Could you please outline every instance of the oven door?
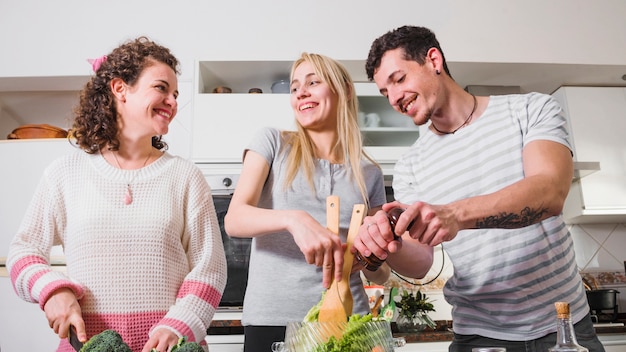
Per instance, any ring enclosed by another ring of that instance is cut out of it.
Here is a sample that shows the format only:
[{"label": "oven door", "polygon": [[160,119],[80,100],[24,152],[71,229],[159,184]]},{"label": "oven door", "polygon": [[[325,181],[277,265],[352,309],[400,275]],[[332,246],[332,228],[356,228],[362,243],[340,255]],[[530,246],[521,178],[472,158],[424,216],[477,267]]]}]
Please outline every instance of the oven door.
[{"label": "oven door", "polygon": [[249,259],[252,238],[238,238],[228,236],[224,228],[224,217],[228,209],[232,195],[225,195],[215,194],[213,198],[219,224],[227,262],[227,283],[220,304],[220,308],[237,309],[241,309],[243,305],[243,300],[247,284]]}]

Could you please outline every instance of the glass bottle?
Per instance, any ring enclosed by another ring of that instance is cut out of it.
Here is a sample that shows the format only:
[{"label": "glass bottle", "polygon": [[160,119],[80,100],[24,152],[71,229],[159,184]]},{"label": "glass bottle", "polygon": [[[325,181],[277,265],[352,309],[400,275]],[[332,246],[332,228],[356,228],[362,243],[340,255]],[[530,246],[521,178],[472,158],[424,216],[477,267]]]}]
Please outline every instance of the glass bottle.
[{"label": "glass bottle", "polygon": [[[357,252],[355,256],[356,260],[360,263],[365,266],[366,270],[375,271],[383,264],[384,260],[380,259],[372,253],[369,257],[366,257]],[[397,207],[391,209],[387,214],[388,218],[392,231],[394,235],[394,239],[397,239],[398,237],[395,233],[395,227],[400,216],[404,211],[402,208]],[[412,221],[407,228],[408,230],[413,223]]]},{"label": "glass bottle", "polygon": [[550,352],[589,352],[587,348],[580,346],[577,342],[573,325],[571,319],[569,303],[565,302],[556,302],[555,305],[557,313],[557,344],[548,350]]}]

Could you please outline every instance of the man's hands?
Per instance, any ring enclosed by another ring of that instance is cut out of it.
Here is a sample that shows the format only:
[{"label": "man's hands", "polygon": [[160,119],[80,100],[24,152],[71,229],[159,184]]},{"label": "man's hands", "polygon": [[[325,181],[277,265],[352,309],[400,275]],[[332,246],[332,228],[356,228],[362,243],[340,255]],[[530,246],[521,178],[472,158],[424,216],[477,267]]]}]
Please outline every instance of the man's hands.
[{"label": "man's hands", "polygon": [[[418,202],[408,205],[396,202],[383,204],[383,209],[372,216],[366,217],[354,243],[353,252],[359,251],[363,255],[367,257],[373,254],[384,261],[389,254],[398,252],[402,247],[402,236],[408,236],[425,245],[435,246],[443,242],[452,240],[457,234],[460,229],[460,225],[457,221],[454,212],[447,207]],[[387,212],[396,207],[404,209],[397,221],[395,228],[395,235],[400,238],[394,238],[394,234],[388,219]]]},{"label": "man's hands", "polygon": [[409,223],[413,222],[409,230],[409,236],[423,244],[431,246],[435,246],[454,239],[461,228],[454,212],[451,207],[438,205],[433,205],[422,202],[416,202],[409,206],[406,206],[396,202],[383,205],[383,210],[387,211],[396,206],[400,206],[405,209],[404,213],[401,215],[396,228],[396,233],[403,233],[400,231],[405,231]]}]

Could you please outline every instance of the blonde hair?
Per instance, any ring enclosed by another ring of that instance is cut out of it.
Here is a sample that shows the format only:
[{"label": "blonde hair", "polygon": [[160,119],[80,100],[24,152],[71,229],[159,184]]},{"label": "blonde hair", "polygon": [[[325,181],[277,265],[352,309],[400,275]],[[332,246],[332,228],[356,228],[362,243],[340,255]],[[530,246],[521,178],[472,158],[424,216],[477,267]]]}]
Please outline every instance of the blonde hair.
[{"label": "blonde hair", "polygon": [[[356,183],[365,204],[369,207],[369,199],[368,192],[361,166],[361,162],[365,157],[375,165],[379,165],[363,150],[362,138],[357,119],[358,109],[358,102],[353,81],[345,67],[337,61],[323,55],[304,52],[292,65],[290,78],[293,78],[294,71],[301,63],[308,62],[313,67],[315,74],[328,84],[332,92],[337,95],[337,129],[338,139],[336,145],[332,148],[349,171],[349,175]],[[313,142],[300,123],[296,120],[297,132],[284,131],[283,134],[286,138],[286,144],[291,146],[287,159],[287,171],[284,187],[290,187],[299,170],[302,169],[312,189],[314,189],[313,177],[315,166],[315,155]]]}]

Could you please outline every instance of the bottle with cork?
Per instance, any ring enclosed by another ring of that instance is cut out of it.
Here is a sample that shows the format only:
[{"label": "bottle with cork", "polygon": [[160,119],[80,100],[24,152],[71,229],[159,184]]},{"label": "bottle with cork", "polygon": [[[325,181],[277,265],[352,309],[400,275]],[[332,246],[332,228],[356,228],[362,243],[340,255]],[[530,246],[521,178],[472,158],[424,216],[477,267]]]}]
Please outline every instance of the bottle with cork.
[{"label": "bottle with cork", "polygon": [[[367,270],[371,271],[375,271],[383,264],[385,260],[383,260],[374,255],[373,252],[369,257],[363,256],[359,251],[355,255],[356,260],[363,265]],[[395,227],[400,216],[404,211],[403,209],[397,207],[391,209],[387,214],[388,218],[392,231],[394,235],[394,240],[400,238],[395,233]],[[410,229],[413,224],[413,221],[408,225],[407,230]]]},{"label": "bottle with cork", "polygon": [[574,328],[571,319],[569,303],[565,302],[556,302],[555,305],[557,313],[557,340],[556,345],[548,349],[549,352],[590,352],[587,348],[579,345],[576,338]]}]

